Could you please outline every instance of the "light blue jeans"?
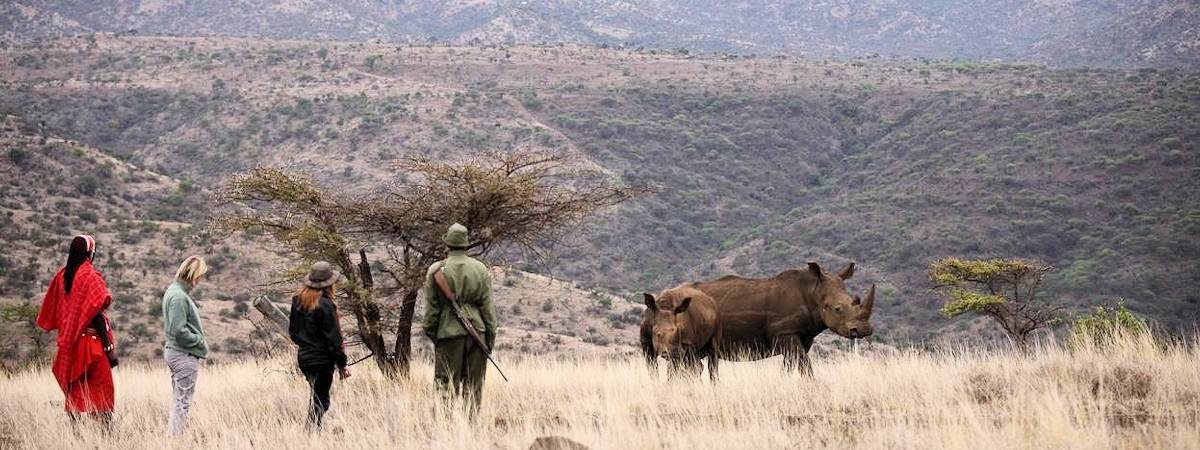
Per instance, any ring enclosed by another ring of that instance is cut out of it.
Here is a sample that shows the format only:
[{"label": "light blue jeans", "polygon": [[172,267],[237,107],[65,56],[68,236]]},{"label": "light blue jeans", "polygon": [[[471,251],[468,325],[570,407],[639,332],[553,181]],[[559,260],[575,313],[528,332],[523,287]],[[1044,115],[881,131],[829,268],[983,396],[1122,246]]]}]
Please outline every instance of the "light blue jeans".
[{"label": "light blue jeans", "polygon": [[173,402],[168,427],[171,436],[181,436],[187,427],[188,417],[195,388],[199,373],[200,359],[190,354],[169,348],[164,348],[164,358],[171,372],[173,393]]}]

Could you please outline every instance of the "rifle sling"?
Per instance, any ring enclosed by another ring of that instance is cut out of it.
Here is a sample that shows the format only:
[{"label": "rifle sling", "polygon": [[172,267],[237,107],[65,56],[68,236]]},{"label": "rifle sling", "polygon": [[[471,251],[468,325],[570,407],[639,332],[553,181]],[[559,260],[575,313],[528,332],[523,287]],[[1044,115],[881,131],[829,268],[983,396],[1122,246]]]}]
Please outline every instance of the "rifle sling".
[{"label": "rifle sling", "polygon": [[435,284],[446,299],[450,302],[452,310],[455,316],[464,327],[468,335],[482,350],[486,358],[492,364],[503,379],[507,382],[507,377],[493,358],[490,349],[473,324],[465,314],[459,303],[444,274],[444,264],[434,271],[433,278]]},{"label": "rifle sling", "polygon": [[433,275],[434,281],[442,295],[450,302],[454,314],[462,324],[470,336],[486,353],[490,353],[490,350],[469,318],[465,316],[465,312],[458,302],[457,298],[444,274],[444,265],[436,270]]}]

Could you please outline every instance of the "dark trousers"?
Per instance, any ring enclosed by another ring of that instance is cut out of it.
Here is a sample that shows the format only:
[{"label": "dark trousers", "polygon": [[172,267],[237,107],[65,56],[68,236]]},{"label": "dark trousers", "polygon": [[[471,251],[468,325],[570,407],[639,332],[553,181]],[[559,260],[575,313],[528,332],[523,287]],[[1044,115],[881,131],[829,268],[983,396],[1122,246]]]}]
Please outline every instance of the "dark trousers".
[{"label": "dark trousers", "polygon": [[483,351],[469,336],[456,337],[438,340],[435,345],[435,380],[438,387],[444,394],[457,394],[464,399],[472,416],[479,410],[487,364],[486,356]]},{"label": "dark trousers", "polygon": [[301,371],[305,377],[310,388],[311,399],[309,410],[309,417],[310,423],[318,429],[321,427],[322,419],[324,415],[331,407],[330,391],[333,381],[335,368],[332,364],[325,366],[318,366],[300,367]]}]

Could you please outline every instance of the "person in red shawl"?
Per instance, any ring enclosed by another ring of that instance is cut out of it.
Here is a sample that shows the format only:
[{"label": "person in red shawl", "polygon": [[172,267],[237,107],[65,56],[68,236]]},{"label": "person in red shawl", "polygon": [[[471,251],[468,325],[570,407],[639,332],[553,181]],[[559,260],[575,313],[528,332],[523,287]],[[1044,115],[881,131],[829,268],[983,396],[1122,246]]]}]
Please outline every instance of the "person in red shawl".
[{"label": "person in red shawl", "polygon": [[115,343],[105,311],[111,303],[111,297],[102,276],[91,264],[95,251],[95,239],[86,235],[78,235],[72,240],[66,265],[52,279],[37,318],[37,325],[47,331],[57,330],[57,352],[53,362],[52,371],[66,397],[65,408],[70,418],[75,419],[84,414],[93,416],[105,424],[110,424],[115,402],[111,368],[117,360],[112,357]]}]

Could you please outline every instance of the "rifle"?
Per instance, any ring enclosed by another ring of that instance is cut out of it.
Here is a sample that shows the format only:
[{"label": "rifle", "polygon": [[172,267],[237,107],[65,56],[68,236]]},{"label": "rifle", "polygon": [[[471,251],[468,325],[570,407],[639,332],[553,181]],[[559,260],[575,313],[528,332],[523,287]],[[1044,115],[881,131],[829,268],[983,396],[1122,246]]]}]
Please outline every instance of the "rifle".
[{"label": "rifle", "polygon": [[509,381],[501,369],[492,357],[491,352],[489,348],[461,307],[443,272],[444,265],[434,272],[433,279],[439,290],[449,302],[455,315],[458,320],[464,327],[468,334],[483,351],[489,362],[494,366],[505,382]]}]

